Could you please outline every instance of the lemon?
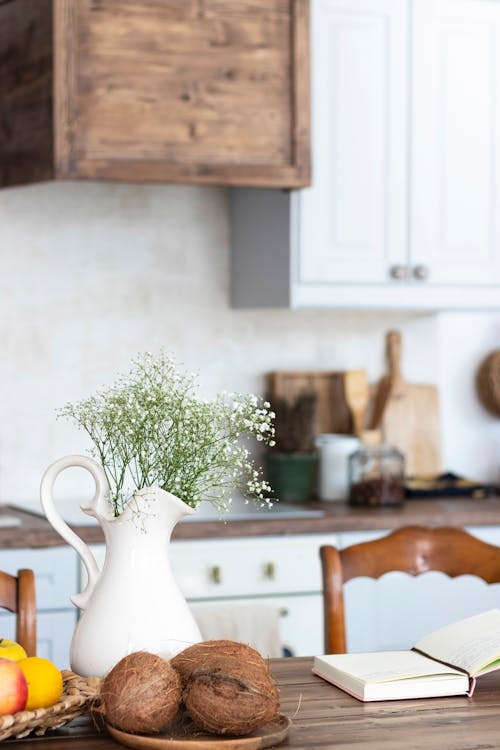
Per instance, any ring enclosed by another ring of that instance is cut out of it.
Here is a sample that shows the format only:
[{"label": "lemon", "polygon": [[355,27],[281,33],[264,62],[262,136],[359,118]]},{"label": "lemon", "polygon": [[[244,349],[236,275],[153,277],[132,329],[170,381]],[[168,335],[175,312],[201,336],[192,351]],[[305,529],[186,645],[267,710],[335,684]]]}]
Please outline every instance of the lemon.
[{"label": "lemon", "polygon": [[19,660],[17,663],[23,672],[27,682],[28,688],[28,694],[26,710],[33,710],[37,708],[45,708],[53,705],[59,700],[62,694],[63,688],[62,676],[60,671],[50,660],[40,657],[34,656]]}]

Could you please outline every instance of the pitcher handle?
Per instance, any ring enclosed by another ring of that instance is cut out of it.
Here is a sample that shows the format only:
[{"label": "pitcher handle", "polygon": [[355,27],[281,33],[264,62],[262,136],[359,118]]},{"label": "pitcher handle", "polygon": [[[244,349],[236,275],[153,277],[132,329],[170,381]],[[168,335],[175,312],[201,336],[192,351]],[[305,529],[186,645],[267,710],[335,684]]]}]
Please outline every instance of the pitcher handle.
[{"label": "pitcher handle", "polygon": [[86,506],[80,506],[83,512],[94,516],[99,520],[106,517],[108,508],[106,498],[108,487],[106,477],[101,466],[89,457],[77,455],[70,455],[57,460],[47,468],[41,480],[40,493],[41,505],[48,521],[67,543],[75,549],[85,566],[88,578],[87,585],[83,591],[70,597],[74,605],[81,609],[85,609],[99,577],[100,572],[94,556],[87,544],[70,528],[60,515],[55,506],[53,496],[53,488],[57,477],[64,469],[72,467],[81,467],[87,469],[93,476],[96,488],[92,501]]}]

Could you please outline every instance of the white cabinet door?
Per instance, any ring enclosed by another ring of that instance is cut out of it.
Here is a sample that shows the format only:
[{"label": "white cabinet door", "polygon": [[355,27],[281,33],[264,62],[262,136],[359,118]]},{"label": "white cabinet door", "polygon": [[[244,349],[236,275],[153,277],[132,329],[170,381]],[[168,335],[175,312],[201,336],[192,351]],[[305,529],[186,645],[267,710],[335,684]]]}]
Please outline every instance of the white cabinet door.
[{"label": "white cabinet door", "polygon": [[500,0],[311,0],[311,54],[313,186],[278,199],[251,191],[232,201],[233,305],[240,307],[272,307],[423,310],[499,309],[500,271]]},{"label": "white cabinet door", "polygon": [[405,264],[407,184],[406,104],[408,59],[407,48],[407,0],[315,0],[312,4],[312,74],[313,186],[299,193],[299,282],[318,282],[380,283],[388,281],[391,266]]},{"label": "white cabinet door", "polygon": [[500,4],[494,0],[414,0],[412,24],[413,31],[412,98],[411,267],[425,266],[429,284],[491,284],[500,282],[500,244],[499,240],[500,178]]}]

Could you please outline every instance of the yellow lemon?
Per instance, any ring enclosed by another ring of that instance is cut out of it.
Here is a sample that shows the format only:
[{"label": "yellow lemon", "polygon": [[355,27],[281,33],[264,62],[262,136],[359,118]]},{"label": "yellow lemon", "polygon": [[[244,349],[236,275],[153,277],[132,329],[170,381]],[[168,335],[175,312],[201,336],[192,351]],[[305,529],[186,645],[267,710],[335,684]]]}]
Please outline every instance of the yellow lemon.
[{"label": "yellow lemon", "polygon": [[28,657],[17,662],[24,674],[28,685],[28,694],[26,710],[33,710],[37,708],[45,708],[53,705],[59,700],[62,694],[63,688],[62,676],[60,671],[50,660],[40,657]]}]

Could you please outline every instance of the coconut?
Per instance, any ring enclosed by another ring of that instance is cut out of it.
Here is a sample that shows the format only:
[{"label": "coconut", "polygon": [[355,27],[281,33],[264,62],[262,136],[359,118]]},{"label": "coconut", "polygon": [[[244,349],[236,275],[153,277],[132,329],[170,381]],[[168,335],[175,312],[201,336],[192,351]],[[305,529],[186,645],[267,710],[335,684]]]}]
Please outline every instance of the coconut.
[{"label": "coconut", "polygon": [[171,660],[171,664],[177,671],[180,674],[183,684],[186,684],[193,670],[202,665],[207,657],[220,656],[233,656],[246,663],[262,669],[267,673],[268,671],[268,664],[255,649],[246,644],[230,640],[210,640],[192,645],[178,654]]},{"label": "coconut", "polygon": [[203,730],[217,734],[244,735],[252,732],[277,717],[279,708],[279,693],[276,685],[268,671],[263,670],[261,666],[246,662],[235,656],[206,656],[202,665],[192,671],[183,693],[184,704],[191,719]]},{"label": "coconut", "polygon": [[179,712],[182,695],[182,685],[180,677],[167,660],[147,652],[135,652],[121,659],[104,678],[101,690],[101,698],[106,721],[113,726],[126,732],[148,734],[157,733],[173,721]]}]

